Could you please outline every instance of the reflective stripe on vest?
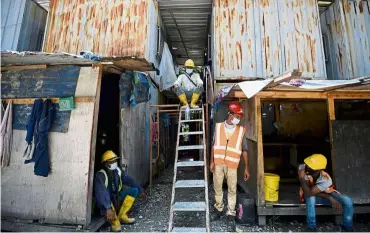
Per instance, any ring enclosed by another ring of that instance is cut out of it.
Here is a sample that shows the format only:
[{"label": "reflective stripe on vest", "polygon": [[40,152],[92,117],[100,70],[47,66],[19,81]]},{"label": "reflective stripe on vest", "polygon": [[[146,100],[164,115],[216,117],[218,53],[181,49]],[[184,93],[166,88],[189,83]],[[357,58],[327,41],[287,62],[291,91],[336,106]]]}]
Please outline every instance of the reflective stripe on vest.
[{"label": "reflective stripe on vest", "polygon": [[[305,203],[304,192],[302,188],[300,186],[299,193],[300,197],[300,201],[301,203]],[[332,185],[325,190],[322,192],[329,193],[335,192],[339,193],[338,191],[334,189],[334,185]],[[311,186],[315,185],[313,180],[312,176],[308,176],[309,185]],[[331,178],[328,173],[327,173],[323,171],[322,172],[322,176],[327,177],[325,178],[331,179]]]},{"label": "reflective stripe on vest", "polygon": [[245,129],[241,126],[238,125],[233,133],[229,139],[226,138],[225,123],[216,123],[215,139],[215,143],[213,147],[214,155],[214,162],[216,165],[225,164],[228,168],[237,169],[240,161],[240,157],[242,153],[242,145],[243,137],[245,133]]},{"label": "reflective stripe on vest", "polygon": [[[122,180],[121,176],[122,172],[120,169],[120,168],[115,169],[117,170],[119,177],[119,184],[118,191],[121,191],[123,185],[122,184]],[[106,188],[108,188],[108,176],[105,170],[104,169],[100,169],[102,170],[99,170],[99,172],[103,173],[105,177],[105,181],[104,183]]]}]

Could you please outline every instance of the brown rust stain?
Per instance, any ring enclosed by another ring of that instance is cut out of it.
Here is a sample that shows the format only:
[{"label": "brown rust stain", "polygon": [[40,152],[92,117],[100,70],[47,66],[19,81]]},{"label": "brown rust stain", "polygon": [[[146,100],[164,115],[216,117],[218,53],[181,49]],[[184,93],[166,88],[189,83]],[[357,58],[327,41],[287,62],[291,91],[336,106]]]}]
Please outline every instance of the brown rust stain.
[{"label": "brown rust stain", "polygon": [[237,68],[239,71],[242,67],[242,60],[243,56],[241,43],[238,41],[236,44],[236,54],[237,64]]},{"label": "brown rust stain", "polygon": [[270,4],[269,0],[263,0],[261,1],[262,7],[269,7],[270,5]]},{"label": "brown rust stain", "polygon": [[339,44],[337,44],[338,51],[338,55],[339,61],[338,60],[339,67],[339,71],[341,72],[343,71],[342,56],[343,56],[342,53],[341,49]]},{"label": "brown rust stain", "polygon": [[361,14],[363,14],[364,10],[364,8],[363,4],[366,4],[362,1],[360,1],[359,4],[359,9]]}]

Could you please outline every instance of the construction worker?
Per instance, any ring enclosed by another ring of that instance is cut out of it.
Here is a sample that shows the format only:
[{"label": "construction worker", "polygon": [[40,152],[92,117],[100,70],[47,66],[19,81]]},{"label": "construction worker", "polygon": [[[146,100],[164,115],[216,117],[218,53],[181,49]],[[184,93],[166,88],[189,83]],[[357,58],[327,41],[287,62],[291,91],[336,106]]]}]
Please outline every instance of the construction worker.
[{"label": "construction worker", "polygon": [[223,203],[223,192],[222,188],[224,179],[226,177],[228,189],[228,205],[226,214],[228,219],[234,221],[236,213],[235,207],[236,203],[237,177],[237,171],[241,155],[245,163],[244,178],[246,182],[250,177],[248,165],[247,144],[244,127],[239,126],[240,119],[243,117],[243,107],[238,103],[232,103],[228,105],[228,117],[226,121],[222,123],[218,123],[217,122],[213,140],[213,146],[211,154],[210,169],[213,174],[213,178],[215,194],[215,202],[214,206],[216,210],[217,214],[216,218],[220,218],[222,215],[224,206]]},{"label": "construction worker", "polygon": [[184,107],[188,107],[188,98],[190,99],[191,97],[191,102],[190,107],[193,108],[199,108],[196,104],[198,100],[200,95],[203,91],[203,82],[200,77],[199,73],[194,73],[194,69],[195,65],[193,61],[194,60],[188,59],[185,63],[185,73],[180,75],[174,84],[179,100],[180,100]]},{"label": "construction worker", "polygon": [[[94,189],[97,209],[98,207],[101,215],[105,215],[106,219],[111,225],[111,231],[117,232],[121,230],[121,223],[126,224],[133,224],[136,220],[133,218],[129,218],[127,214],[133,205],[136,199],[139,195],[145,199],[145,193],[142,187],[123,171],[118,166],[117,160],[119,158],[113,151],[109,150],[103,154],[101,161],[104,167],[96,173],[94,181]],[[118,208],[120,199],[124,200],[120,208]],[[131,187],[127,189],[123,189],[123,185]],[[118,216],[115,211],[119,209]]]},{"label": "construction worker", "polygon": [[343,210],[343,223],[342,227],[344,231],[353,231],[353,216],[354,212],[352,199],[349,197],[340,193],[336,190],[334,188],[331,177],[324,171],[327,165],[327,160],[325,156],[321,154],[313,154],[305,159],[303,164],[300,165],[298,169],[299,178],[301,185],[300,192],[300,199],[302,203],[306,202],[306,210],[308,230],[311,231],[316,231],[316,223],[315,204],[332,204],[333,208],[338,211]]}]

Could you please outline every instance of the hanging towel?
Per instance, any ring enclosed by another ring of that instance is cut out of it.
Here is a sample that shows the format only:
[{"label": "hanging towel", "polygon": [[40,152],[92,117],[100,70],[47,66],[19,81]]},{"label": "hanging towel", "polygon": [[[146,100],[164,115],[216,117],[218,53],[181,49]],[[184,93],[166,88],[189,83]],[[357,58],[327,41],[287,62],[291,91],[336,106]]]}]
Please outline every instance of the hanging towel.
[{"label": "hanging towel", "polygon": [[4,167],[9,166],[10,157],[11,153],[12,139],[12,101],[9,101],[4,114],[1,120],[0,130],[1,132],[0,148],[1,156],[1,167]]},{"label": "hanging towel", "polygon": [[35,146],[33,155],[31,160],[25,160],[25,164],[33,162],[35,163],[34,170],[35,175],[47,177],[49,172],[49,164],[48,139],[48,133],[52,125],[53,120],[54,116],[54,105],[52,104],[50,99],[47,99],[43,104],[41,100],[36,100],[34,104],[30,118],[27,127],[27,133],[26,140],[29,147],[32,143],[32,136],[33,138],[33,142]]}]

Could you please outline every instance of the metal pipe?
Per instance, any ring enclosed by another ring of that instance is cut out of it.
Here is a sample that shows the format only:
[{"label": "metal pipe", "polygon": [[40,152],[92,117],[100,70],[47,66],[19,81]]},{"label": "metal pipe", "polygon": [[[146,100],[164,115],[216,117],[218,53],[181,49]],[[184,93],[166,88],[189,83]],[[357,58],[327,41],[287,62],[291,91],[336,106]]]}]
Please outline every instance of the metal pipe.
[{"label": "metal pipe", "polygon": [[174,104],[172,105],[150,105],[151,107],[162,108],[174,107],[178,107],[181,105],[177,104],[176,105]]},{"label": "metal pipe", "polygon": [[159,110],[160,113],[164,112],[162,113],[173,112],[179,112],[179,110]]}]

